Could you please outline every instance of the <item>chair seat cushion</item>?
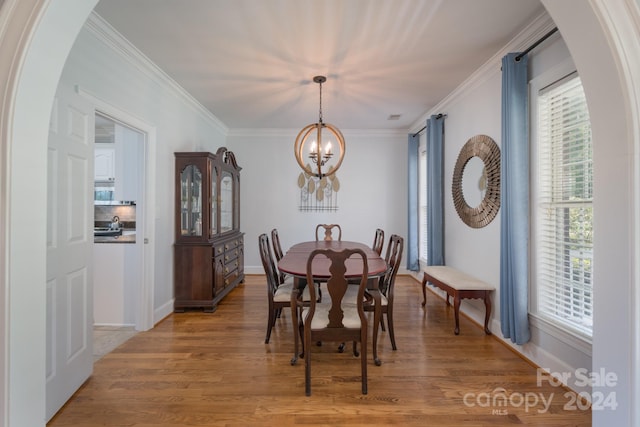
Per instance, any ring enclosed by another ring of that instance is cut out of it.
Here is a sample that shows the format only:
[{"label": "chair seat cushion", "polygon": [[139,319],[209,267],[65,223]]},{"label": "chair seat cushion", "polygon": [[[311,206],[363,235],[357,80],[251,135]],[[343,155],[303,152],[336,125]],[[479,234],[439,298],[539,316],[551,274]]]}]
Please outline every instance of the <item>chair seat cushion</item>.
[{"label": "chair seat cushion", "polygon": [[[329,320],[328,315],[331,305],[324,303],[316,304],[314,316],[311,323],[311,329],[314,330],[323,329],[327,327]],[[342,306],[344,314],[343,323],[346,328],[353,329],[357,329],[361,327],[360,318],[355,304],[343,304]],[[307,314],[310,308],[306,307],[302,311],[302,319],[306,319]]]},{"label": "chair seat cushion", "polygon": [[[291,295],[293,291],[293,279],[287,278],[284,283],[280,284],[274,294],[273,298],[274,302],[286,302],[291,300]],[[309,291],[306,286],[303,292],[303,301],[309,301],[310,299]]]},{"label": "chair seat cushion", "polygon": [[388,304],[388,300],[386,296],[384,294],[380,293],[381,301],[381,305],[383,306],[387,306]]},{"label": "chair seat cushion", "polygon": [[494,286],[462,272],[453,268],[446,266],[429,266],[425,268],[425,272],[430,276],[435,279],[446,284],[452,288],[458,290],[495,290]]},{"label": "chair seat cushion", "polygon": [[290,301],[293,285],[289,283],[290,284],[284,283],[279,285],[276,291],[273,296],[273,300],[277,302],[281,302]]},{"label": "chair seat cushion", "polygon": [[348,287],[347,285],[347,290],[343,299],[343,302],[347,304],[351,304],[355,305],[357,301],[358,287],[357,285],[349,285]]},{"label": "chair seat cushion", "polygon": [[[357,285],[349,285],[343,301],[349,304],[355,304],[357,299],[358,287]],[[367,293],[365,291],[365,295],[363,301],[365,304],[369,304],[373,305],[374,301],[372,297],[367,297]],[[381,305],[384,306],[388,305],[388,300],[385,295],[380,292],[379,293],[381,300]]]}]

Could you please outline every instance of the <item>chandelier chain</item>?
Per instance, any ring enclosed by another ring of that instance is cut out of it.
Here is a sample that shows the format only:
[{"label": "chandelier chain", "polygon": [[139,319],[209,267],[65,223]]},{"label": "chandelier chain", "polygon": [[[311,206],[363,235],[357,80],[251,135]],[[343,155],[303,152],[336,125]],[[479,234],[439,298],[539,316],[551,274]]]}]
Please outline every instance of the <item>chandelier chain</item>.
[{"label": "chandelier chain", "polygon": [[319,82],[319,123],[323,123],[322,104],[322,82]]}]

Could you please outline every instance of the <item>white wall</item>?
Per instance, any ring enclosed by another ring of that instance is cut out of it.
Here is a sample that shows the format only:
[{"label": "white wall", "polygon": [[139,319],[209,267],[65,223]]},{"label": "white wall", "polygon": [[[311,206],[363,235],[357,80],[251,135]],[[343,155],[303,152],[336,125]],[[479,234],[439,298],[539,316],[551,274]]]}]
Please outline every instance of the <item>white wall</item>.
[{"label": "white wall", "polygon": [[[483,228],[472,228],[463,223],[455,210],[451,189],[454,167],[461,148],[471,137],[480,134],[488,135],[501,147],[501,128],[500,109],[501,79],[499,67],[493,67],[490,77],[480,85],[473,86],[450,104],[441,106],[439,111],[448,115],[445,121],[444,159],[445,205],[445,260],[446,264],[471,274],[489,283],[499,285],[500,215],[497,215],[493,221]],[[496,303],[493,317],[499,317],[499,308]],[[495,294],[493,300],[497,302],[499,298]],[[483,312],[485,304],[480,304]]]},{"label": "white wall", "polygon": [[174,194],[174,151],[214,151],[225,144],[226,128],[213,116],[202,108],[167,77],[142,57],[137,55],[137,51],[94,16],[85,25],[74,44],[63,70],[60,84],[79,88],[81,93],[87,93],[105,103],[113,106],[146,123],[155,128],[155,138],[149,151],[154,154],[147,160],[152,164],[148,178],[148,192],[154,196],[155,204],[148,208],[155,213],[150,219],[151,225],[146,227],[147,237],[155,252],[153,282],[155,322],[172,311],[173,291]]},{"label": "white wall", "polygon": [[[346,152],[342,166],[336,174],[341,184],[337,200],[338,211],[332,212],[301,212],[297,209],[301,194],[296,181],[301,171],[294,157],[294,141],[299,130],[308,123],[299,123],[300,129],[253,131],[232,130],[227,140],[227,146],[235,153],[239,165],[243,168],[241,172],[241,228],[245,235],[245,273],[264,274],[257,247],[258,236],[277,227],[284,251],[296,242],[315,239],[315,228],[318,223],[337,223],[341,225],[344,240],[352,240],[372,243],[376,227],[384,229],[386,242],[392,233],[406,237],[407,171],[407,132],[341,130],[346,140]],[[340,128],[339,122],[331,121],[334,125]],[[316,119],[310,116],[309,124]]]}]

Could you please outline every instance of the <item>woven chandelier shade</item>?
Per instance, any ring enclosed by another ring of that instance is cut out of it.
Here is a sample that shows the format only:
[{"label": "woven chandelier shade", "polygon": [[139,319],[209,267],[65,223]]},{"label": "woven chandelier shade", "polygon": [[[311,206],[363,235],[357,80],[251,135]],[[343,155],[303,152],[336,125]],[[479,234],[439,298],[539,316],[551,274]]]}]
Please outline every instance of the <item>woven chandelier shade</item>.
[{"label": "woven chandelier shade", "polygon": [[[317,76],[312,80],[320,85],[320,100],[319,119],[317,123],[310,124],[304,127],[299,133],[296,138],[294,146],[294,154],[299,165],[306,174],[320,178],[334,174],[341,166],[344,156],[346,147],[344,138],[340,130],[333,125],[323,122],[322,111],[322,83],[326,82],[326,77],[322,76]],[[304,160],[306,155],[308,161]]]}]

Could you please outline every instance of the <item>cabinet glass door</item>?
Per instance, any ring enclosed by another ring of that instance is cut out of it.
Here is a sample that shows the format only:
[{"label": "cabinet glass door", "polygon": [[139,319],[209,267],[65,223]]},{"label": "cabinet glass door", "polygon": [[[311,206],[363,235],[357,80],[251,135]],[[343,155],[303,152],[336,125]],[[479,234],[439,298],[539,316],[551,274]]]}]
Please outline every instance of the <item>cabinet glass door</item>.
[{"label": "cabinet glass door", "polygon": [[181,183],[181,236],[202,236],[202,174],[198,167],[194,165],[188,165],[183,170],[180,177]]},{"label": "cabinet glass door", "polygon": [[220,182],[220,232],[225,232],[233,229],[233,178],[231,173],[224,171],[223,170]]},{"label": "cabinet glass door", "polygon": [[218,233],[217,224],[217,207],[218,203],[217,194],[217,188],[218,168],[213,166],[211,177],[211,192],[210,205],[211,203],[210,212],[210,237],[212,237]]},{"label": "cabinet glass door", "polygon": [[240,193],[239,195],[240,189],[240,178],[239,174],[234,178],[236,178],[234,190],[234,197],[233,220],[233,229],[239,229],[240,225]]}]

